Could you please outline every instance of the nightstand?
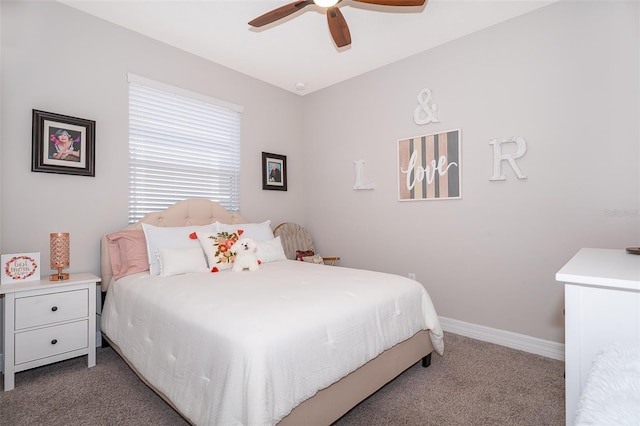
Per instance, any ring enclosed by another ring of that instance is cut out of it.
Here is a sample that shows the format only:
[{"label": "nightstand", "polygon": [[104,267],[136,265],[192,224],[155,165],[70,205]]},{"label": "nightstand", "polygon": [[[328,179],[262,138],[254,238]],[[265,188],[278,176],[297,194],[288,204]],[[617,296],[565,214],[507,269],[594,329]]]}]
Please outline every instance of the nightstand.
[{"label": "nightstand", "polygon": [[88,367],[95,367],[96,313],[96,285],[100,282],[100,278],[90,273],[73,273],[66,281],[55,281],[43,280],[4,284],[0,285],[0,295],[4,295],[3,301],[4,313],[4,391],[14,389],[14,379],[15,373],[47,364],[83,355],[88,355]]}]

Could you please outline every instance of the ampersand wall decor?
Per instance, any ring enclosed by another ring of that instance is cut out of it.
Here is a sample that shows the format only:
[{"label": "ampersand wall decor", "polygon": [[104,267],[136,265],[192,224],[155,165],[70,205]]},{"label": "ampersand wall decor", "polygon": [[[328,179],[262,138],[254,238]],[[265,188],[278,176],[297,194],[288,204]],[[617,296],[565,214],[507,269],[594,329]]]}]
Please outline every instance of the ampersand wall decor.
[{"label": "ampersand wall decor", "polygon": [[430,88],[424,88],[417,94],[417,101],[419,105],[414,112],[414,120],[416,124],[421,125],[440,122],[436,114],[437,112],[437,107],[435,103],[431,103],[432,101],[432,92]]}]

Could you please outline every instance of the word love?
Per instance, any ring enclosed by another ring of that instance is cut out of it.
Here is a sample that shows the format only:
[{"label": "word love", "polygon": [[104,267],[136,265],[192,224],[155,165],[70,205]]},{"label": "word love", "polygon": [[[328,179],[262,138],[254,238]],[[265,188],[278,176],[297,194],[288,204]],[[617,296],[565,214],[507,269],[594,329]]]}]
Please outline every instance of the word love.
[{"label": "word love", "polygon": [[435,173],[437,172],[439,176],[445,175],[451,167],[459,165],[455,162],[447,163],[446,156],[440,156],[437,163],[435,159],[431,160],[431,165],[424,167],[421,165],[417,165],[417,152],[413,151],[411,155],[407,169],[405,170],[401,168],[401,172],[406,174],[406,186],[408,190],[412,190],[417,182],[421,182],[426,179],[428,185],[434,181]]}]

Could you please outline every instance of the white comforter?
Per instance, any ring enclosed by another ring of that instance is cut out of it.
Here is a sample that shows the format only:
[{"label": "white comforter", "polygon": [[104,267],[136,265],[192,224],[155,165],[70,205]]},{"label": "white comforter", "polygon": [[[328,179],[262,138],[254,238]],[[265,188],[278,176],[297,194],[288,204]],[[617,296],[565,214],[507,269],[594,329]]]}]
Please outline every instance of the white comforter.
[{"label": "white comforter", "polygon": [[280,261],[261,265],[258,271],[187,274],[164,278],[143,273],[122,278],[110,284],[102,316],[102,330],[152,386],[169,398],[180,412],[196,425],[271,425],[278,422],[300,403],[396,344],[425,329],[430,330],[432,342],[437,352],[443,352],[442,331],[431,300],[421,284],[400,276],[369,271],[291,261]]}]

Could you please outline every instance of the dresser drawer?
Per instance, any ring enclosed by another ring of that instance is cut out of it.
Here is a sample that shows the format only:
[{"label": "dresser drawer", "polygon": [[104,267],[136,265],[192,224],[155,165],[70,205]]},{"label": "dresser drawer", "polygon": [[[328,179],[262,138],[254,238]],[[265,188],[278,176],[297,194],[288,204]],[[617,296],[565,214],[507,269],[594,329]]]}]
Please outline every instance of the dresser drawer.
[{"label": "dresser drawer", "polygon": [[38,326],[87,317],[88,315],[88,289],[78,290],[18,298],[15,299],[15,329],[20,330],[25,328]]},{"label": "dresser drawer", "polygon": [[15,365],[52,356],[63,353],[81,349],[88,347],[88,320],[73,322],[14,334],[15,335]]}]

